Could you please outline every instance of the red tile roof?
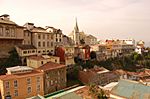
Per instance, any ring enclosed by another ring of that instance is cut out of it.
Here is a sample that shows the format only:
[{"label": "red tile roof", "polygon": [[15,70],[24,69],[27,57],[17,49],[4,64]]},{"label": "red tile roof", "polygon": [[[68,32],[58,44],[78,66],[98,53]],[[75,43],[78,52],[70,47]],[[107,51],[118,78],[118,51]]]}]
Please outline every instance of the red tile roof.
[{"label": "red tile roof", "polygon": [[41,70],[46,71],[55,69],[67,67],[65,65],[52,62],[49,62],[45,64],[44,65],[39,67],[38,70]]},{"label": "red tile roof", "polygon": [[19,78],[28,77],[38,75],[44,74],[38,71],[34,70],[31,72],[18,74],[10,74],[2,75],[0,76],[0,80],[7,80]]}]

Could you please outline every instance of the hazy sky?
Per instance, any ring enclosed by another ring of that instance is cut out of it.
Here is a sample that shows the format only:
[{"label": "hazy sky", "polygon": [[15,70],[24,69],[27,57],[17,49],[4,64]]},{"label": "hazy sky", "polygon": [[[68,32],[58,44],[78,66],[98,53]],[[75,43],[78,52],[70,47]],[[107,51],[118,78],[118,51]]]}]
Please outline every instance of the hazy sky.
[{"label": "hazy sky", "polygon": [[144,40],[150,44],[150,0],[0,0],[0,14],[9,14],[12,21],[15,21],[18,25],[22,25],[26,23],[27,22],[32,22],[37,26],[43,26],[41,27],[49,26],[53,26],[53,27],[62,29],[64,34],[68,34],[72,31],[75,24],[75,17],[77,17],[78,21],[79,28],[82,32],[82,30],[86,33],[95,35],[96,37],[100,39],[111,38],[133,38],[137,40]]}]

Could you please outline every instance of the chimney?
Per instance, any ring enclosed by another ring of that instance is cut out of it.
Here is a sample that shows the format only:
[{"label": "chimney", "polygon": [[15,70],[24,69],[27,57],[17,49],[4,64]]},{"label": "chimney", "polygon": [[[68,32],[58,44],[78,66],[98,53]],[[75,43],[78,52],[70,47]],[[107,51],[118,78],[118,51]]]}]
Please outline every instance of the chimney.
[{"label": "chimney", "polygon": [[27,23],[23,26],[25,27],[29,30],[30,30],[34,28],[34,23]]},{"label": "chimney", "polygon": [[11,17],[7,14],[2,15],[1,16],[0,15],[1,19],[5,20],[9,20],[10,18]]}]

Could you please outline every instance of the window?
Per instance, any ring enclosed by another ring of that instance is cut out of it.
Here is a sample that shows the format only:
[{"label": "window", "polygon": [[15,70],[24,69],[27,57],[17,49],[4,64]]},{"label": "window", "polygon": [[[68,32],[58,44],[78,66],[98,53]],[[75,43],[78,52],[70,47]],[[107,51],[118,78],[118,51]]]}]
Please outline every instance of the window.
[{"label": "window", "polygon": [[61,38],[61,33],[60,36]]},{"label": "window", "polygon": [[57,60],[54,61],[57,62]]},{"label": "window", "polygon": [[51,47],[53,47],[53,42],[51,42]]},{"label": "window", "polygon": [[8,37],[10,37],[10,31],[8,27],[6,27],[6,31],[5,29],[6,35]]},{"label": "window", "polygon": [[15,90],[14,92],[14,96],[18,96],[18,90]]},{"label": "window", "polygon": [[43,61],[41,61],[41,64],[43,64]]},{"label": "window", "polygon": [[10,87],[9,84],[8,80],[5,84],[7,84],[4,86],[8,89]]},{"label": "window", "polygon": [[41,39],[41,35],[39,33],[38,35],[38,39]]},{"label": "window", "polygon": [[8,90],[6,93],[6,96],[9,96],[10,94],[10,92]]},{"label": "window", "polygon": [[45,39],[45,34],[43,34],[43,39]]},{"label": "window", "polygon": [[43,47],[45,47],[45,42],[43,42]]},{"label": "window", "polygon": [[59,41],[61,42],[61,38]]},{"label": "window", "polygon": [[31,87],[28,87],[27,90],[28,93],[31,93]]},{"label": "window", "polygon": [[51,35],[51,39],[53,39],[53,35]]},{"label": "window", "polygon": [[58,39],[56,37],[56,42],[58,42]]},{"label": "window", "polygon": [[28,85],[31,84],[31,79],[29,78],[27,78],[27,83]]},{"label": "window", "polygon": [[38,47],[41,47],[41,42],[38,42]]},{"label": "window", "polygon": [[33,50],[32,53],[35,53],[35,50]]},{"label": "window", "polygon": [[14,81],[14,86],[15,88],[19,86],[18,85],[17,80]]},{"label": "window", "polygon": [[26,54],[27,52],[28,51],[23,51],[23,54]]},{"label": "window", "polygon": [[49,47],[49,42],[47,42],[47,47]]},{"label": "window", "polygon": [[37,77],[37,83],[40,84],[40,77]]},{"label": "window", "polygon": [[38,93],[40,90],[40,85],[38,83],[37,88]]},{"label": "window", "polygon": [[53,85],[53,80],[51,80],[51,85]]},{"label": "window", "polygon": [[11,31],[11,36],[14,37],[15,37],[15,29],[12,28]]},{"label": "window", "polygon": [[38,51],[38,53],[41,53],[41,51]]},{"label": "window", "polygon": [[0,36],[3,36],[3,27],[0,26]]},{"label": "window", "polygon": [[49,39],[49,33],[47,36],[47,39]]}]

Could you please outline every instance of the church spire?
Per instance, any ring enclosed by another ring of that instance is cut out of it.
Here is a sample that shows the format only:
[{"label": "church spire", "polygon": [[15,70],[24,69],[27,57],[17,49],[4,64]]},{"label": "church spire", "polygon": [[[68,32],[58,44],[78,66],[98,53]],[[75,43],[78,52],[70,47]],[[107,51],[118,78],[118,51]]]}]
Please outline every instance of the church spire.
[{"label": "church spire", "polygon": [[75,28],[75,32],[79,32],[79,30],[77,20],[77,16],[76,19],[76,24],[74,30]]}]

